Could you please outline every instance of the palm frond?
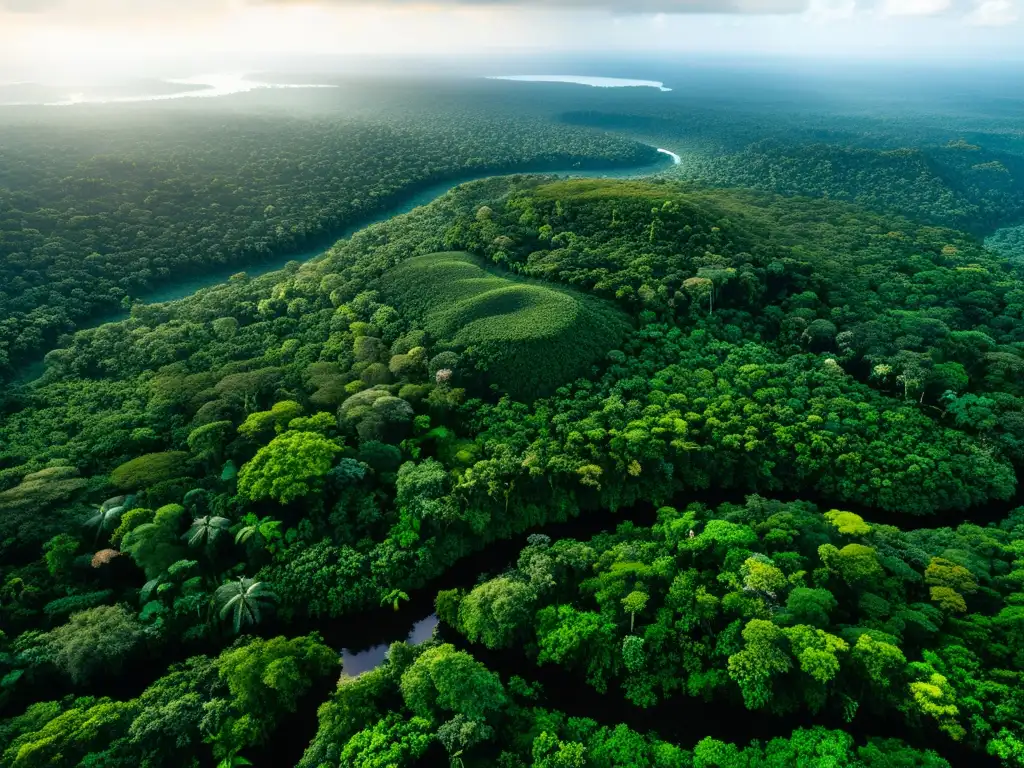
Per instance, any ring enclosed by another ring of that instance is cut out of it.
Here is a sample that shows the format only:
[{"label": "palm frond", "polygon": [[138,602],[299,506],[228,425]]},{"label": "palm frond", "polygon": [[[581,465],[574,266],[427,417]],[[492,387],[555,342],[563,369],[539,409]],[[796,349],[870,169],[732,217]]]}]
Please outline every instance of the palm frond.
[{"label": "palm frond", "polygon": [[235,543],[238,544],[247,542],[255,534],[257,530],[256,526],[250,526],[252,525],[241,528],[235,535]]},{"label": "palm frond", "polygon": [[140,598],[143,603],[147,602],[150,596],[159,584],[159,577],[146,582],[140,591]]},{"label": "palm frond", "polygon": [[219,614],[222,619],[226,617],[231,611],[235,610],[237,605],[242,600],[241,595],[236,595],[224,603]]},{"label": "palm frond", "polygon": [[233,623],[236,633],[240,631],[243,624],[254,624],[260,622],[266,602],[276,598],[264,583],[255,581],[249,578],[243,577],[236,580],[227,582],[217,589],[214,596],[215,603],[220,606],[220,619],[226,619],[229,613],[233,613]]}]

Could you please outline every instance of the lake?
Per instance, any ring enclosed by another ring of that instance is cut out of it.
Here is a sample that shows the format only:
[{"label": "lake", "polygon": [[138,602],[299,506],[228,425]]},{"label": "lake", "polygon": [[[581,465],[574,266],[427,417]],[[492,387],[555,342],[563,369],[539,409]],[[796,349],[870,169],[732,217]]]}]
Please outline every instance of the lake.
[{"label": "lake", "polygon": [[229,73],[215,73],[195,77],[136,82],[113,86],[47,86],[23,83],[0,85],[0,106],[38,106],[67,107],[83,104],[118,104],[172,100],[187,98],[213,98],[267,89],[305,89],[338,88],[334,85],[320,84],[278,84],[249,79],[245,74]]},{"label": "lake", "polygon": [[645,87],[656,88],[663,92],[668,92],[673,89],[665,87],[662,82],[645,80],[571,75],[512,75],[510,76],[490,76],[486,79],[526,82],[561,83],[569,83],[604,88],[635,87]]}]

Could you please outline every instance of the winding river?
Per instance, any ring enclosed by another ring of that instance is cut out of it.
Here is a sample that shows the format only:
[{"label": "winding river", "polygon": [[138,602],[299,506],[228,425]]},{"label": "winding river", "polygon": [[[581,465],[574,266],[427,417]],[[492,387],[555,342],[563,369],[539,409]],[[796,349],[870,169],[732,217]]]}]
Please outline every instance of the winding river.
[{"label": "winding river", "polygon": [[[360,220],[322,238],[319,246],[300,252],[289,251],[254,264],[239,264],[223,265],[200,275],[190,275],[134,296],[146,303],[162,303],[186,298],[203,289],[224,283],[233,275],[243,271],[250,277],[258,277],[281,269],[292,261],[305,262],[322,256],[338,241],[352,236],[357,231],[426,205],[462,184],[502,175],[538,174],[568,176],[576,178],[635,178],[653,175],[680,163],[681,157],[668,149],[651,147],[659,153],[660,159],[650,164],[588,169],[577,167],[549,169],[535,166],[518,169],[481,171],[418,187],[395,198],[396,202],[373,216]],[[127,319],[130,315],[130,310],[119,310],[96,315],[74,329],[80,331]],[[42,358],[25,364],[14,380],[21,385],[33,381],[45,372]]]},{"label": "winding river", "polygon": [[[382,664],[391,643],[402,640],[419,644],[438,634],[446,641],[466,648],[465,640],[439,624],[434,612],[434,598],[440,589],[468,588],[514,565],[529,533],[541,532],[533,529],[511,539],[496,541],[456,562],[444,574],[421,589],[410,591],[410,600],[395,611],[385,607],[346,617],[342,620],[318,619],[284,626],[270,619],[256,631],[268,637],[284,632],[293,635],[314,630],[341,653],[344,675],[357,676]],[[812,723],[811,718],[796,719],[749,713],[737,722],[733,708],[678,699],[641,712],[616,693],[601,697],[573,676],[549,665],[538,669],[521,651],[489,652],[476,645],[469,650],[492,668],[542,680],[548,693],[549,703],[573,715],[596,717],[605,725],[623,721],[640,732],[653,728],[661,735],[688,744],[705,735],[743,743],[752,738],[766,739]],[[302,252],[282,254],[254,265],[231,264],[200,276],[191,276],[138,296],[149,304],[179,300],[221,283],[243,269],[251,278],[273,272],[294,261],[308,261],[324,255],[330,246],[322,246]],[[584,540],[627,520],[644,527],[656,522],[655,509],[649,504],[614,513],[607,510],[591,510],[579,518],[543,526],[543,533],[554,539],[570,537]],[[492,170],[450,179],[418,188],[378,214],[330,235],[331,244],[366,227],[424,206],[461,184],[500,175]],[[681,163],[681,157],[668,149],[656,148],[662,159],[650,165],[597,169],[521,169],[504,173],[536,173],[584,178],[635,178],[653,175]],[[329,692],[323,691],[323,696],[310,696],[282,735],[280,747],[293,765],[309,742],[317,726],[315,708]],[[970,515],[962,512],[915,518],[885,513],[886,521],[909,528],[955,525]],[[826,726],[847,728],[863,738],[865,726],[875,735],[907,737],[897,723],[866,719],[853,725],[827,722]],[[743,492],[700,493],[674,501],[679,507],[696,500],[713,506],[725,501],[742,502]],[[990,506],[973,519],[980,524],[999,518],[1015,506],[1024,505],[1024,493],[1012,500]],[[127,319],[129,311],[120,311],[93,319],[78,330]],[[822,505],[828,502],[811,494],[770,493],[771,497],[787,502],[799,498]],[[41,361],[23,368],[20,383],[30,381],[44,371]],[[882,513],[844,503],[844,507],[876,521]],[[124,696],[138,695],[128,690],[117,692]]]},{"label": "winding river", "polygon": [[[514,674],[544,684],[545,705],[565,712],[570,716],[593,718],[603,725],[623,723],[640,732],[654,731],[660,737],[691,747],[704,736],[745,744],[753,739],[768,740],[797,728],[818,725],[847,730],[861,743],[869,736],[905,739],[917,747],[935,749],[954,765],[995,766],[996,762],[968,751],[938,734],[908,732],[899,718],[883,718],[862,712],[852,724],[842,721],[835,712],[816,717],[807,713],[784,716],[749,711],[737,720],[735,705],[722,701],[702,702],[679,695],[642,711],[627,701],[617,689],[600,696],[576,675],[551,664],[539,666],[520,649],[494,651],[469,643],[453,629],[439,623],[433,604],[438,591],[457,588],[468,590],[514,566],[530,534],[542,533],[554,540],[567,537],[585,541],[626,521],[645,528],[657,522],[655,505],[645,503],[615,512],[605,509],[586,510],[580,517],[527,530],[510,539],[497,540],[455,562],[440,576],[421,588],[409,591],[410,601],[401,604],[398,612],[387,606],[347,616],[343,619],[312,619],[301,625],[262,626],[259,631],[267,637],[282,633],[293,635],[316,630],[328,645],[341,649],[343,677],[360,675],[382,665],[392,642],[421,643],[435,636],[467,651],[504,678]],[[956,526],[967,515],[961,511],[919,517],[888,513],[843,502],[842,507],[859,513],[869,521],[882,521],[906,528]],[[289,735],[286,764],[294,764],[315,733],[314,701],[309,703],[308,717],[296,722],[297,732]],[[672,501],[679,509],[694,501],[713,507],[725,502],[742,503],[747,495],[741,491],[707,491],[682,495]],[[1024,504],[1024,495],[979,511],[974,521],[982,525],[1002,517],[1010,508]],[[765,492],[768,497],[782,501],[806,500],[828,509],[829,501],[810,493]]]}]

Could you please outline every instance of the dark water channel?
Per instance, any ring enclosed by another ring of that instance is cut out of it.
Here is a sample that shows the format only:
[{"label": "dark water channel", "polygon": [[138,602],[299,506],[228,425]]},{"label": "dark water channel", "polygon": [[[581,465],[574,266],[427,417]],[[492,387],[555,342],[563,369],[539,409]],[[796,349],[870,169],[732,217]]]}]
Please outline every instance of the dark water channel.
[{"label": "dark water channel", "polygon": [[[647,503],[614,512],[606,509],[584,511],[580,517],[531,529],[513,538],[492,542],[484,548],[461,559],[425,588],[409,592],[410,601],[402,603],[398,612],[389,607],[376,609],[342,620],[317,621],[307,628],[320,633],[328,643],[341,649],[346,674],[355,675],[372,669],[383,662],[387,648],[391,643],[404,640],[422,642],[430,637],[436,618],[433,614],[434,599],[438,591],[456,588],[468,589],[501,573],[514,566],[530,535],[541,532],[555,540],[562,538],[588,539],[604,531],[611,531],[626,521],[641,527],[649,527],[657,522],[656,507]],[[869,523],[894,525],[904,530],[927,528],[956,527],[964,522],[984,525],[1004,519],[1010,511],[1024,505],[1024,489],[1009,501],[988,503],[984,508],[947,511],[925,516],[883,511],[845,502],[827,500],[810,493],[762,492],[766,499],[783,502],[806,501],[822,510],[837,508],[858,513]],[[716,491],[683,495],[673,501],[679,510],[694,502],[714,507],[724,503],[743,504],[750,491]],[[294,624],[288,628],[294,633]]]},{"label": "dark water channel", "polygon": [[[279,270],[292,261],[305,262],[322,256],[338,241],[350,237],[360,230],[426,205],[462,184],[502,175],[548,174],[581,178],[632,178],[654,174],[669,169],[675,164],[674,153],[659,149],[657,158],[649,164],[627,166],[586,162],[567,168],[557,163],[536,163],[516,167],[492,168],[410,187],[397,193],[384,202],[381,211],[314,240],[315,244],[302,251],[285,251],[265,260],[219,266],[202,274],[186,275],[179,279],[140,293],[133,297],[148,303],[162,303],[186,298],[204,289],[226,282],[233,275],[243,271],[251,279]],[[101,313],[81,323],[75,330],[84,330],[127,319],[131,315],[129,310],[120,309]],[[36,360],[26,363],[14,379],[19,383],[27,383],[41,376],[46,370],[41,356]]]},{"label": "dark water channel", "polygon": [[[997,766],[998,762],[963,748],[938,731],[909,733],[901,717],[880,717],[861,711],[852,723],[844,723],[836,714],[777,716],[746,711],[741,702],[706,702],[679,696],[646,710],[634,706],[616,690],[600,695],[580,678],[554,665],[537,666],[521,649],[494,651],[470,644],[454,630],[439,624],[433,608],[437,591],[456,588],[468,589],[513,567],[530,534],[542,533],[554,539],[567,538],[587,539],[627,521],[644,528],[657,522],[655,505],[641,504],[625,510],[587,510],[579,518],[530,529],[511,539],[496,541],[456,562],[446,573],[422,589],[409,592],[410,599],[396,612],[390,606],[342,618],[310,622],[300,628],[293,624],[274,629],[292,635],[317,630],[328,645],[340,649],[344,675],[354,676],[375,668],[385,661],[389,646],[396,641],[423,642],[436,635],[471,653],[507,681],[512,674],[543,683],[546,694],[540,705],[564,711],[570,716],[590,718],[605,726],[623,723],[640,732],[655,732],[660,738],[691,748],[706,735],[745,746],[752,739],[766,740],[789,735],[794,728],[816,725],[845,730],[862,744],[868,737],[899,738],[920,749],[934,749],[954,766]],[[1013,509],[1024,504],[1024,492],[1009,500],[966,511],[947,511],[925,517],[875,510],[844,502],[832,502],[809,493],[765,493],[766,498],[787,502],[802,500],[816,504],[821,509],[839,508],[861,514],[867,522],[892,524],[904,529],[954,527],[966,521],[982,525],[1002,519]],[[279,757],[273,765],[294,765],[316,733],[315,708],[322,700],[308,703],[307,716],[278,741]],[[720,492],[685,494],[672,502],[679,509],[694,501],[714,507],[723,503],[744,503],[748,491]],[[435,765],[443,755],[434,754],[422,765]]]},{"label": "dark water channel", "polygon": [[[640,732],[654,731],[662,738],[689,748],[706,735],[743,745],[753,739],[769,739],[813,723],[846,730],[861,742],[866,736],[899,737],[918,747],[937,749],[952,765],[988,766],[997,762],[959,748],[941,733],[910,735],[898,717],[879,718],[860,713],[852,725],[823,716],[780,717],[749,712],[735,703],[710,703],[679,697],[646,710],[634,707],[615,690],[601,696],[577,677],[551,665],[539,667],[520,650],[493,652],[479,646],[469,646],[462,637],[437,623],[433,600],[440,589],[469,588],[514,566],[529,534],[542,533],[551,537],[586,539],[628,521],[643,527],[657,522],[654,505],[643,504],[616,512],[594,509],[571,521],[553,523],[489,545],[459,560],[440,577],[424,588],[412,591],[397,612],[387,606],[340,618],[286,624],[270,620],[256,630],[261,636],[296,635],[316,631],[341,654],[344,675],[354,676],[378,667],[385,659],[389,645],[395,641],[422,642],[436,635],[469,651],[506,680],[513,674],[543,683],[545,690],[544,706],[564,711],[571,716],[589,717],[604,725],[626,724]],[[298,253],[286,253],[256,264],[236,264],[164,285],[140,297],[150,303],[179,300],[222,282],[241,270],[253,278],[282,268],[291,261],[308,261],[323,255],[332,244],[365,227],[424,206],[461,184],[505,173],[547,173],[578,177],[627,178],[651,174],[671,167],[674,161],[663,151],[664,161],[645,166],[562,169],[540,166],[511,169],[494,169],[423,186],[394,197],[385,211],[323,238],[317,247]],[[945,527],[970,521],[982,525],[1004,518],[1010,510],[1024,505],[1024,490],[1013,499],[965,511],[944,511],[924,517],[886,512],[816,497],[814,493],[785,493],[762,491],[769,498],[782,501],[805,500],[825,509],[836,507],[859,513],[869,522],[893,524],[905,529]],[[280,724],[270,748],[248,757],[261,766],[294,766],[317,730],[316,708],[329,696],[334,680],[312,690],[295,714]],[[154,658],[146,662],[93,693],[123,699],[136,697],[151,680]],[[750,491],[693,493],[674,500],[678,508],[695,501],[714,506],[724,502],[741,503]],[[176,648],[160,659],[160,668],[196,653],[216,653],[231,642],[226,636],[212,648]],[[23,367],[18,381],[27,382],[44,373],[41,360]],[[121,311],[94,318],[82,329],[126,319],[129,312]],[[433,753],[424,765],[440,765],[439,756]]]},{"label": "dark water channel", "polygon": [[[705,735],[744,745],[751,740],[787,736],[794,728],[816,724],[846,730],[861,742],[868,736],[901,738],[920,748],[933,748],[954,766],[993,766],[999,763],[956,746],[943,733],[909,733],[901,717],[877,718],[862,711],[850,725],[828,715],[780,717],[745,711],[741,703],[705,702],[680,696],[644,711],[625,701],[617,690],[600,695],[578,677],[550,664],[539,668],[521,649],[494,652],[468,643],[460,635],[439,624],[433,610],[437,591],[456,588],[468,589],[513,567],[530,534],[542,533],[556,540],[564,537],[585,540],[628,521],[643,528],[656,523],[656,508],[648,503],[615,512],[605,509],[585,510],[580,517],[527,530],[510,539],[495,541],[459,560],[423,588],[408,591],[410,599],[396,612],[389,605],[338,618],[324,618],[286,623],[269,618],[249,632],[268,638],[282,635],[293,637],[317,631],[329,646],[339,649],[343,675],[356,676],[383,663],[393,641],[423,642],[435,635],[468,651],[507,681],[512,674],[543,683],[546,694],[540,705],[561,710],[572,716],[590,718],[605,726],[623,723],[640,732],[654,731],[660,737],[691,749]],[[199,644],[164,647],[146,658],[129,662],[119,675],[96,681],[82,689],[63,689],[63,677],[45,682],[53,699],[72,693],[126,700],[136,697],[170,664],[198,654],[215,656],[235,639],[228,632],[218,638]],[[859,513],[869,522],[893,524],[905,529],[953,527],[965,521],[984,525],[1005,517],[1009,511],[1024,504],[1024,496],[970,510],[927,516],[900,515],[815,497],[813,493],[763,493],[768,498],[781,501],[804,500],[826,510],[835,507]],[[295,766],[318,730],[317,708],[329,698],[337,679],[327,679],[304,697],[297,712],[281,721],[270,743],[260,754],[246,755],[258,766]],[[678,496],[672,503],[679,509],[694,501],[713,507],[723,503],[743,503],[747,491],[694,493]],[[30,700],[9,702],[8,713],[21,712]],[[428,765],[445,765],[444,756],[432,753]]]}]

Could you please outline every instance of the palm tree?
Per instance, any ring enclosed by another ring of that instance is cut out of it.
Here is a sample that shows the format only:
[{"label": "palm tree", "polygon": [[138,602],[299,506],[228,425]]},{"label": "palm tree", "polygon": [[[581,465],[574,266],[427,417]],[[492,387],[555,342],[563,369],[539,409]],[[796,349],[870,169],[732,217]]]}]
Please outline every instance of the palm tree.
[{"label": "palm tree", "polygon": [[193,512],[205,511],[208,503],[208,495],[205,489],[192,489],[184,495],[182,503],[186,509]]},{"label": "palm tree", "polygon": [[237,531],[235,537],[235,544],[242,544],[256,536],[263,547],[268,547],[274,540],[282,538],[279,529],[281,522],[270,517],[259,518],[251,512],[245,515],[242,520],[242,525]]},{"label": "palm tree", "polygon": [[407,601],[411,598],[405,592],[396,589],[391,591],[383,596],[380,603],[381,607],[390,604],[393,606],[393,610],[397,612],[399,609],[400,601]]},{"label": "palm tree", "polygon": [[266,609],[266,603],[276,598],[267,585],[248,578],[243,577],[236,580],[224,583],[215,593],[215,601],[220,610],[221,619],[226,618],[229,613],[233,613],[234,617],[233,621],[235,632],[239,632],[242,624],[257,624],[260,620],[262,611]]},{"label": "palm tree", "polygon": [[124,510],[124,506],[116,503],[122,499],[117,498],[108,500],[98,507],[96,512],[86,523],[87,527],[96,529],[96,534],[93,546],[98,545],[100,534],[106,531],[110,531],[117,525]]},{"label": "palm tree", "polygon": [[187,539],[189,546],[212,545],[223,531],[227,530],[231,524],[227,518],[209,515],[195,519],[190,529],[182,538]]},{"label": "palm tree", "polygon": [[634,632],[635,618],[636,614],[643,611],[648,601],[648,595],[638,590],[635,590],[622,599],[622,604],[631,617],[630,633]]},{"label": "palm tree", "polygon": [[232,753],[219,762],[217,768],[237,768],[241,766],[251,766],[254,764],[245,757]]}]

